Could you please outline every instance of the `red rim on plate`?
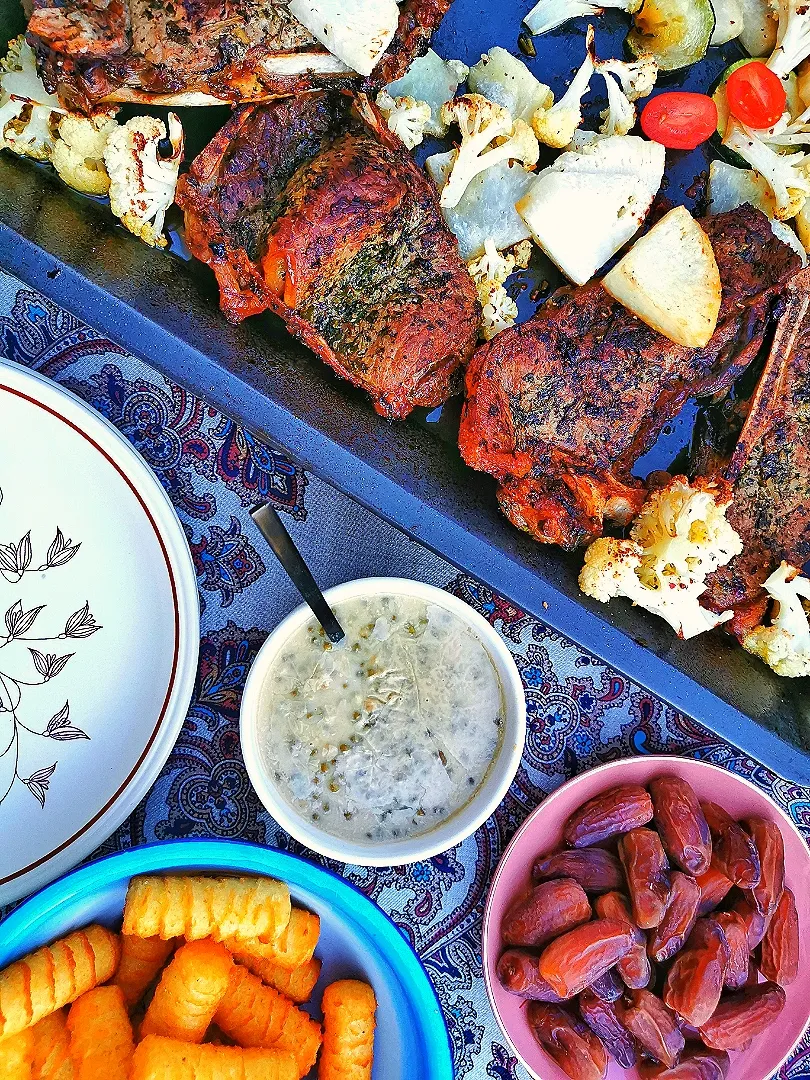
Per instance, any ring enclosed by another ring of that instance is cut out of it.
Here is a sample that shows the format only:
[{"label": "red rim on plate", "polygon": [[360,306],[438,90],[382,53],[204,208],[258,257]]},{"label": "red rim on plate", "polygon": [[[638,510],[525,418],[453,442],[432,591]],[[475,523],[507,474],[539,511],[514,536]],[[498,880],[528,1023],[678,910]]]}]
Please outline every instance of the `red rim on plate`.
[{"label": "red rim on plate", "polygon": [[[793,822],[768,796],[746,779],[711,763],[670,756],[648,756],[613,762],[588,771],[562,785],[526,819],[508,845],[493,876],[483,918],[482,955],[485,984],[492,1010],[510,1048],[535,1080],[565,1080],[565,1074],[535,1042],[529,1029],[524,1001],[502,989],[495,969],[502,950],[500,927],[505,910],[530,887],[532,865],[536,857],[556,849],[562,842],[562,828],[569,815],[591,797],[619,783],[645,784],[659,775],[678,775],[692,784],[701,799],[715,801],[735,817],[760,815],[779,823],[786,849],[786,883],[795,893],[802,932],[803,954],[799,977],[786,988],[787,1004],[777,1024],[753,1042],[748,1052],[733,1054],[727,1080],[766,1080],[784,1064],[810,1025],[810,960],[807,943],[810,938],[810,850]],[[639,1076],[637,1069],[625,1070],[611,1060],[607,1075],[609,1080]]]}]

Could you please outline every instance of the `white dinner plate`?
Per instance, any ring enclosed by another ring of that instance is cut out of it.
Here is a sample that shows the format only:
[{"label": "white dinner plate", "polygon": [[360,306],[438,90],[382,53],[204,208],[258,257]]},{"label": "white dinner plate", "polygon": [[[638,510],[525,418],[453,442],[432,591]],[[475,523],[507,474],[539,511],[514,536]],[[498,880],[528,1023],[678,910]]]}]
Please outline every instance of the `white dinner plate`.
[{"label": "white dinner plate", "polygon": [[5,904],[48,883],[85,857],[123,822],[151,787],[177,739],[192,694],[199,648],[199,612],[195,573],[184,532],[158,480],[125,438],[89,406],[48,380],[14,364],[0,362],[0,904]]}]

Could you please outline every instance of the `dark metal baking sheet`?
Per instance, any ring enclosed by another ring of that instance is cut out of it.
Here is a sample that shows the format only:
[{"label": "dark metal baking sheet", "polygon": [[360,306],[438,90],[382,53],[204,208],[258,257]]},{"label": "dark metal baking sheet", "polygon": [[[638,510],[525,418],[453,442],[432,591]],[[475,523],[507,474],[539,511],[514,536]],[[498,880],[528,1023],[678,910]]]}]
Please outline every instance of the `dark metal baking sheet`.
[{"label": "dark metal baking sheet", "polygon": [[[285,447],[313,471],[659,695],[791,780],[810,783],[810,696],[806,680],[781,680],[719,632],[688,642],[678,641],[663,622],[619,602],[606,608],[580,594],[576,581],[580,558],[538,545],[509,526],[497,510],[493,481],[464,467],[454,443],[456,403],[396,425],[376,417],[363,395],[336,379],[321,363],[288,338],[280,323],[270,314],[233,328],[219,314],[214,280],[207,268],[184,259],[178,243],[170,253],[153,252],[112,223],[107,207],[69,191],[45,169],[2,152],[0,156],[0,264],[169,376],[202,396],[264,438]],[[435,42],[438,52],[470,62],[495,43],[516,51],[521,18],[530,0],[456,0]],[[584,19],[569,28],[535,40],[538,55],[529,65],[559,93],[583,56]],[[698,153],[671,156],[668,194],[688,203],[698,195],[705,158]],[[671,84],[702,90],[737,53],[729,45]],[[183,110],[193,154],[224,119],[223,109]],[[646,463],[648,469],[667,465],[688,436],[691,413],[672,424]],[[596,20],[599,53],[621,55],[622,17],[610,13]],[[0,43],[20,31],[23,22],[17,0],[0,0]]]}]

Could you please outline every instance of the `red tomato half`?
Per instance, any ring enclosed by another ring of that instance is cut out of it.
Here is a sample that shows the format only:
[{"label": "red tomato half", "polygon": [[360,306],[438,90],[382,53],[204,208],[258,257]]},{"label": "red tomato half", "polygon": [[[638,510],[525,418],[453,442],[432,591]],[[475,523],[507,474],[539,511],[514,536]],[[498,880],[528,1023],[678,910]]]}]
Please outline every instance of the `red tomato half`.
[{"label": "red tomato half", "polygon": [[717,108],[711,97],[698,93],[679,91],[660,94],[648,102],[641,115],[641,127],[645,134],[652,140],[672,149],[692,150],[709,138],[715,130],[717,122]]},{"label": "red tomato half", "polygon": [[764,64],[758,61],[743,65],[733,71],[726,82],[726,94],[730,113],[737,119],[752,128],[767,128],[776,123],[785,111],[787,98],[785,88],[779,77]]}]

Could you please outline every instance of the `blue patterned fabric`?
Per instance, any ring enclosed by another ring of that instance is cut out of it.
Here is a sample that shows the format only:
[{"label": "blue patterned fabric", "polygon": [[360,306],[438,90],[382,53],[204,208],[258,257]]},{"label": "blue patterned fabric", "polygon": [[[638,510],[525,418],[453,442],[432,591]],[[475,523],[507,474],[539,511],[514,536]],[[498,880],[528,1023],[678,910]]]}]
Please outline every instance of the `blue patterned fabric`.
[{"label": "blue patterned fabric", "polygon": [[[349,868],[320,859],[352,881],[390,913],[422,957],[438,991],[451,1034],[458,1080],[525,1078],[526,1074],[506,1049],[484,993],[480,951],[481,918],[491,875],[514,830],[543,797],[566,779],[594,765],[639,753],[681,753],[715,762],[752,779],[778,802],[810,837],[810,792],[783,780],[476,582],[260,443],[228,419],[17,282],[0,274],[0,354],[49,376],[88,401],[121,430],[151,465],[175,504],[193,553],[203,611],[200,662],[193,701],[181,736],[150,795],[99,852],[107,853],[162,839],[207,836],[245,839],[296,852],[303,850],[265,812],[252,792],[241,757],[238,733],[239,701],[248,668],[265,636],[298,602],[293,588],[272,560],[248,517],[248,507],[265,497],[287,516],[291,532],[324,587],[367,574],[400,574],[442,585],[484,614],[503,636],[521,671],[528,697],[529,731],[522,767],[498,813],[462,845],[427,862],[387,869]],[[809,1038],[779,1075],[784,1080],[810,1077]]]}]

